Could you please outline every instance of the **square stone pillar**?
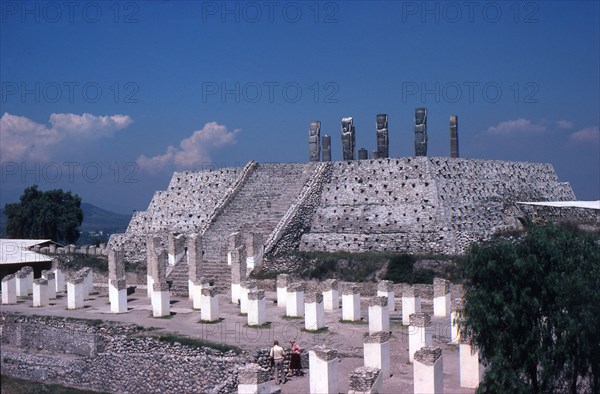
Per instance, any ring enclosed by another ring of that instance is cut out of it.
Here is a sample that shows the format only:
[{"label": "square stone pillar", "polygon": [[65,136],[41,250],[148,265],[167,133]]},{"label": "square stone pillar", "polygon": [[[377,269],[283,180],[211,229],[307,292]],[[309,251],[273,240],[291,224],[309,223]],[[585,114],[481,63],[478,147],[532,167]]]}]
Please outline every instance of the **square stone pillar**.
[{"label": "square stone pillar", "polygon": [[452,300],[452,311],[450,316],[451,330],[451,343],[458,344],[460,339],[460,334],[459,327],[460,317],[463,306],[461,297],[456,299]]},{"label": "square stone pillar", "polygon": [[254,362],[238,369],[238,394],[271,394],[271,384],[270,380],[271,376],[269,369],[263,368]]},{"label": "square stone pillar", "polygon": [[167,282],[155,282],[153,285],[152,297],[151,298],[153,314],[153,317],[161,317],[170,316],[170,294]]},{"label": "square stone pillar", "polygon": [[334,279],[329,279],[324,281],[322,285],[323,290],[324,308],[327,311],[337,311],[339,308],[339,300],[338,285],[338,281]]},{"label": "square stone pillar", "polygon": [[156,280],[155,279],[157,274],[158,268],[161,264],[159,261],[159,254],[162,250],[160,238],[154,235],[150,235],[146,240],[146,251],[147,273],[147,296],[151,298]]},{"label": "square stone pillar", "polygon": [[337,350],[321,346],[316,346],[311,350],[309,352],[309,371],[310,380],[309,385],[311,394],[335,393],[339,393],[339,385],[338,381],[339,367],[339,360],[337,356]]},{"label": "square stone pillar", "polygon": [[348,284],[343,287],[342,292],[342,320],[347,321],[359,321],[361,317],[360,314],[360,290],[358,286],[354,284]]},{"label": "square stone pillar", "polygon": [[252,271],[254,269],[258,270],[262,267],[263,251],[264,247],[263,234],[256,232],[250,232],[246,240],[247,256],[247,267],[248,271]]},{"label": "square stone pillar", "polygon": [[248,292],[248,301],[247,324],[250,326],[259,326],[266,323],[266,307],[265,290],[252,290]]},{"label": "square stone pillar", "polygon": [[483,378],[485,371],[485,367],[480,361],[479,354],[477,348],[473,347],[468,343],[462,340],[459,346],[459,358],[460,380],[460,387],[476,389]]},{"label": "square stone pillar", "polygon": [[414,375],[413,379],[414,383],[414,394],[443,394],[443,362],[442,351],[440,348],[430,347],[423,347],[415,353],[413,367]]},{"label": "square stone pillar", "polygon": [[304,317],[304,285],[301,283],[292,283],[287,286],[286,314],[286,316],[293,317]]},{"label": "square stone pillar", "polygon": [[356,369],[349,374],[350,386],[349,394],[362,394],[381,393],[382,383],[383,379],[382,378],[381,369],[364,366]]},{"label": "square stone pillar", "polygon": [[409,347],[409,361],[413,362],[415,352],[424,347],[428,347],[432,345],[431,316],[425,313],[410,314],[410,322],[408,331]]},{"label": "square stone pillar", "polygon": [[402,325],[409,325],[410,321],[410,315],[414,313],[421,313],[421,300],[419,292],[414,286],[408,285],[404,285],[402,291]]},{"label": "square stone pillar", "polygon": [[49,253],[56,254],[57,245],[53,243],[49,244]]},{"label": "square stone pillar", "polygon": [[237,304],[240,302],[240,292],[241,282],[246,280],[246,250],[245,245],[242,245],[237,248],[231,251],[230,250],[231,262],[231,275],[232,279],[231,290],[231,299],[232,303]]},{"label": "square stone pillar", "polygon": [[17,289],[16,278],[14,274],[10,274],[2,278],[1,288],[2,290],[2,304],[17,304]]},{"label": "square stone pillar", "polygon": [[77,275],[82,277],[83,279],[84,299],[89,299],[90,293],[92,292],[93,288],[93,271],[92,269],[88,267],[84,267],[77,272]]},{"label": "square stone pillar", "polygon": [[219,321],[219,307],[217,289],[218,288],[211,286],[208,287],[203,287],[201,291],[202,298],[201,301],[201,320],[208,322]]},{"label": "square stone pillar", "polygon": [[27,274],[26,278],[27,288],[27,294],[25,295],[32,294],[33,289],[33,285],[34,275],[33,268],[29,266],[24,267],[20,270]]},{"label": "square stone pillar", "polygon": [[109,293],[110,309],[112,313],[127,313],[127,292],[126,283],[125,279],[109,279]]},{"label": "square stone pillar", "polygon": [[228,248],[227,261],[228,265],[231,265],[233,260],[232,259],[232,252],[237,249],[242,245],[241,233],[239,232],[234,232],[228,236],[227,242],[228,244]]},{"label": "square stone pillar", "polygon": [[287,287],[291,282],[291,277],[287,274],[279,274],[276,281],[277,285],[277,306],[286,308],[287,296]]},{"label": "square stone pillar", "polygon": [[66,290],[65,276],[63,272],[58,268],[56,268],[52,271],[55,273],[55,277],[56,293],[64,293]]},{"label": "square stone pillar", "polygon": [[29,274],[21,269],[21,270],[17,271],[15,275],[16,281],[16,296],[19,297],[24,297],[28,296],[28,288]]},{"label": "square stone pillar", "polygon": [[84,307],[85,277],[81,276],[75,276],[75,277],[67,281],[67,309],[79,309]]},{"label": "square stone pillar", "polygon": [[33,280],[33,307],[44,307],[49,305],[48,290],[48,280],[41,278]]},{"label": "square stone pillar", "polygon": [[240,286],[240,313],[244,314],[248,314],[248,292],[251,290],[257,290],[257,284],[256,280],[243,280]]},{"label": "square stone pillar", "polygon": [[[204,264],[204,257],[205,251],[203,238],[198,234],[194,233],[189,236],[187,242],[188,281],[188,293],[189,299],[194,300],[195,294],[199,302],[201,288],[199,288],[194,283],[198,281],[202,276]],[[194,306],[195,310],[196,306]]]},{"label": "square stone pillar", "polygon": [[385,280],[378,283],[377,296],[383,296],[388,298],[388,312],[391,314],[396,310],[395,305],[395,296],[393,282]]},{"label": "square stone pillar", "polygon": [[186,240],[184,234],[170,233],[168,235],[168,265],[173,266],[183,258],[185,254]]},{"label": "square stone pillar", "polygon": [[314,331],[325,327],[324,320],[324,311],[323,294],[316,292],[308,292],[305,298],[305,329]]},{"label": "square stone pillar", "polygon": [[449,317],[451,312],[450,284],[449,281],[439,278],[434,278],[433,283],[434,296],[433,303],[433,307],[434,311],[433,315],[437,317]]},{"label": "square stone pillar", "polygon": [[192,295],[193,309],[201,310],[202,302],[202,295],[201,290],[206,287],[209,287],[215,281],[206,277],[202,277],[197,280],[194,280],[192,284]]},{"label": "square stone pillar", "polygon": [[376,332],[383,331],[389,332],[390,331],[388,302],[389,298],[385,296],[377,296],[369,299],[368,306],[368,313],[369,333],[371,334]]},{"label": "square stone pillar", "polygon": [[45,270],[44,269],[41,273],[42,278],[47,280],[48,284],[48,296],[49,300],[52,299],[56,299],[56,286],[55,273],[51,271]]},{"label": "square stone pillar", "polygon": [[384,331],[371,334],[365,338],[364,347],[364,366],[381,369],[382,378],[385,379],[389,378],[391,373],[390,364],[390,331]]}]

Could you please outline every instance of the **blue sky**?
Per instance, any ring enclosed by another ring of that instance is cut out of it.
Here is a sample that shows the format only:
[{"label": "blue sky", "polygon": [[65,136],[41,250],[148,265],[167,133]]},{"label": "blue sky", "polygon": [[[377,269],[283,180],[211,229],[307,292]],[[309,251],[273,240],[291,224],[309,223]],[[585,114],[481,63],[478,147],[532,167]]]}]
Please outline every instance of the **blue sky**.
[{"label": "blue sky", "polygon": [[302,162],[308,160],[307,134],[310,120],[321,120],[323,134],[332,135],[332,158],[341,159],[340,120],[347,115],[355,118],[357,146],[375,150],[375,114],[389,114],[390,156],[414,155],[413,115],[415,107],[428,107],[429,156],[449,155],[448,116],[458,114],[461,157],[552,163],[560,179],[571,183],[578,199],[600,199],[600,9],[598,1],[490,2],[280,2],[159,2],[29,2],[1,1],[0,49],[1,109],[1,203],[16,201],[24,188],[36,182],[44,189],[59,187],[76,193],[87,202],[121,212],[146,209],[155,190],[165,189],[174,170],[241,165],[252,159],[261,162]]}]

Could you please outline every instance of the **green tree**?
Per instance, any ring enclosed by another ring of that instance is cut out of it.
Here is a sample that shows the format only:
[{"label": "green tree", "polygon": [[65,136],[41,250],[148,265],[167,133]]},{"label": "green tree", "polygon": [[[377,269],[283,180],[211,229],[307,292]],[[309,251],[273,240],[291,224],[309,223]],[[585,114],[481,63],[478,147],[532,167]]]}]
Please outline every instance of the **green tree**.
[{"label": "green tree", "polygon": [[561,393],[600,392],[600,241],[597,235],[584,234],[573,228],[555,225],[530,228],[521,241],[502,241],[472,246],[464,262],[465,288],[464,308],[461,320],[461,331],[478,349],[488,369],[477,392],[484,393],[508,392],[515,393]]},{"label": "green tree", "polygon": [[83,220],[83,213],[80,207],[81,203],[80,197],[69,192],[65,192],[61,189],[51,190],[45,192],[38,190],[37,184],[25,189],[23,194],[20,198],[20,203],[6,204],[4,210],[7,217],[6,233],[11,238],[52,239],[53,241],[71,243],[76,242],[80,235],[79,228]]}]

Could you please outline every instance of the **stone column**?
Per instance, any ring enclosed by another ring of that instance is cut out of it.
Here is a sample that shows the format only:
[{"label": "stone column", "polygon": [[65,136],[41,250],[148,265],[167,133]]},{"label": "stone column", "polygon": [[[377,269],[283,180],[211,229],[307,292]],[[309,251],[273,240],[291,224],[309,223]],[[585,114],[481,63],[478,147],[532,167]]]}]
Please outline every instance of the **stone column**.
[{"label": "stone column", "polygon": [[258,270],[262,267],[263,251],[264,246],[263,235],[257,232],[250,232],[246,241],[247,257],[247,269],[250,271],[254,269]]},{"label": "stone column", "polygon": [[462,341],[459,345],[459,358],[460,380],[460,387],[476,389],[483,378],[486,369],[479,359],[479,353],[476,347],[472,347],[467,341]]},{"label": "stone column", "polygon": [[[195,296],[199,301],[201,288],[194,284],[198,282],[202,275],[204,258],[204,249],[203,238],[198,234],[191,234],[187,241],[187,253],[188,271],[189,275],[188,280],[188,291],[189,299],[194,300]],[[195,310],[196,306],[194,306]]]},{"label": "stone column", "polygon": [[306,294],[305,303],[305,329],[311,331],[315,331],[320,329],[325,326],[324,321],[324,313],[323,294],[316,292],[310,292]]},{"label": "stone column", "polygon": [[449,281],[439,278],[434,278],[433,284],[434,294],[433,306],[434,308],[434,316],[439,317],[446,317],[450,316],[451,308],[450,289],[450,285]]},{"label": "stone column", "polygon": [[23,269],[20,270],[15,273],[16,281],[16,296],[19,297],[24,297],[28,296],[28,287],[29,275],[27,271],[23,271]]},{"label": "stone column", "polygon": [[160,239],[152,235],[147,238],[146,243],[146,252],[147,274],[147,296],[150,297],[152,296],[154,280],[154,269],[158,264],[157,260],[156,249],[160,247]]},{"label": "stone column", "polygon": [[432,346],[432,333],[430,329],[431,323],[431,318],[429,314],[425,313],[410,314],[410,323],[408,331],[409,341],[409,361],[413,362],[415,352],[424,347]]},{"label": "stone column", "polygon": [[63,293],[66,291],[65,276],[63,272],[58,268],[55,268],[54,271],[55,275],[56,293]]},{"label": "stone column", "polygon": [[241,282],[240,289],[240,313],[244,314],[248,314],[248,292],[252,290],[257,290],[257,284],[256,280],[250,280],[245,280]]},{"label": "stone column", "polygon": [[116,313],[123,313],[127,312],[127,293],[125,276],[124,257],[124,250],[119,250],[109,249],[108,254],[109,278],[108,282],[109,288],[109,299],[111,306],[111,312]]},{"label": "stone column", "polygon": [[378,368],[381,370],[382,378],[386,379],[390,377],[390,331],[371,333],[365,338],[364,347],[364,365],[368,367]]},{"label": "stone column", "polygon": [[381,369],[363,366],[356,369],[349,374],[350,388],[347,394],[381,393],[382,382]]},{"label": "stone column", "polygon": [[327,162],[331,161],[331,136],[327,135],[323,135],[325,136],[322,136],[322,160],[323,162]]},{"label": "stone column", "polygon": [[294,283],[287,286],[286,314],[286,316],[292,317],[304,317],[304,285],[301,283]]},{"label": "stone column", "polygon": [[41,278],[33,280],[33,307],[44,307],[49,305],[48,290],[48,280]]},{"label": "stone column", "polygon": [[[170,316],[170,294],[169,290],[168,285],[165,281],[157,281],[153,283],[153,288],[151,300],[153,313],[153,317],[161,317]],[[166,254],[165,252],[165,257],[167,257]]]},{"label": "stone column", "polygon": [[291,277],[287,274],[279,274],[277,277],[277,306],[286,308],[287,294],[287,287],[291,282]]},{"label": "stone column", "polygon": [[360,314],[360,291],[358,286],[354,284],[347,284],[343,287],[342,294],[342,320],[347,321],[359,321],[361,317]]},{"label": "stone column", "polygon": [[211,286],[207,287],[203,287],[201,291],[202,296],[201,311],[201,321],[211,322],[219,320],[219,309],[217,289],[218,288]]},{"label": "stone column", "polygon": [[34,275],[33,268],[29,266],[25,266],[20,270],[27,274],[26,278],[27,288],[27,294],[25,295],[31,294],[33,289],[33,285]]},{"label": "stone column", "polygon": [[46,270],[43,270],[41,274],[43,278],[47,280],[48,284],[48,296],[49,300],[56,299],[56,276],[54,272]]},{"label": "stone column", "polygon": [[84,298],[89,298],[90,295],[93,290],[93,271],[90,267],[86,267],[82,269],[83,274],[85,275],[84,288],[85,289]]},{"label": "stone column", "polygon": [[202,301],[202,295],[201,290],[206,287],[209,287],[214,281],[208,278],[202,277],[197,280],[194,280],[192,284],[193,294],[193,300],[192,298],[193,305],[193,309],[197,309],[197,310],[201,309]]},{"label": "stone column", "polygon": [[327,311],[337,311],[339,308],[339,300],[338,285],[338,281],[334,279],[328,279],[322,283],[323,289],[324,309]]},{"label": "stone column", "polygon": [[450,316],[451,322],[450,320],[451,326],[451,343],[455,344],[459,343],[460,337],[459,325],[461,312],[463,307],[461,298],[457,298],[452,301],[452,311]]},{"label": "stone column", "polygon": [[339,393],[338,375],[339,367],[339,360],[337,356],[337,350],[321,346],[315,346],[309,353],[310,383],[310,394]]},{"label": "stone column", "polygon": [[443,394],[443,362],[442,351],[440,348],[432,347],[424,347],[416,352],[414,356],[414,362],[413,367],[414,375],[413,379],[414,383],[414,394],[420,394],[430,393],[433,394]]},{"label": "stone column", "polygon": [[377,296],[369,299],[368,306],[368,314],[369,332],[370,334],[381,331],[390,332],[388,305],[388,297],[382,296]]},{"label": "stone column", "polygon": [[458,128],[458,124],[457,115],[451,115],[450,118],[450,158],[459,158],[459,149]]},{"label": "stone column", "polygon": [[390,281],[385,280],[378,283],[377,296],[384,296],[388,298],[388,309],[390,314],[396,310],[395,305],[395,297],[393,285],[394,284]]},{"label": "stone column", "polygon": [[240,302],[240,292],[241,282],[246,279],[246,248],[244,244],[235,249],[230,252],[231,260],[231,274],[232,278],[231,291],[231,299],[232,303],[236,304]]},{"label": "stone column", "polygon": [[248,308],[247,321],[249,326],[259,326],[266,323],[265,313],[266,307],[265,290],[252,290],[248,292]]},{"label": "stone column", "polygon": [[421,313],[421,300],[420,295],[418,291],[414,286],[408,285],[404,285],[402,291],[402,324],[407,326],[410,322],[410,315],[414,313]]},{"label": "stone column", "polygon": [[173,266],[178,262],[184,257],[185,253],[186,240],[184,234],[170,233],[168,235],[168,265]]},{"label": "stone column", "polygon": [[252,363],[242,367],[238,371],[238,394],[271,394],[271,383],[270,381],[271,375],[268,369],[260,367],[257,363]]},{"label": "stone column", "polygon": [[358,159],[361,160],[368,160],[368,153],[367,149],[363,148],[360,148],[358,151]]},{"label": "stone column", "polygon": [[67,281],[67,309],[79,309],[84,307],[85,279],[87,279],[83,276],[77,275]]},{"label": "stone column", "polygon": [[242,245],[242,241],[240,232],[234,232],[228,236],[228,250],[227,261],[228,265],[232,265],[231,253]]},{"label": "stone column", "polygon": [[16,278],[14,274],[10,274],[2,278],[1,288],[2,290],[2,304],[17,304],[17,287]]}]

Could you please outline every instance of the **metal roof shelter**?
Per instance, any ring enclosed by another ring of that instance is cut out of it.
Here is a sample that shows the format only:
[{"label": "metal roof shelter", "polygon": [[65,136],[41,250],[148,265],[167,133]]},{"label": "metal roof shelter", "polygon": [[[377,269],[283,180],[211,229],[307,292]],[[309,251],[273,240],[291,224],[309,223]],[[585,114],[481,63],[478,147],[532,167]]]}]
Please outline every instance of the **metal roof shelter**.
[{"label": "metal roof shelter", "polygon": [[34,277],[39,277],[42,270],[51,268],[53,257],[31,250],[34,246],[38,245],[41,247],[56,243],[48,239],[41,240],[27,239],[0,239],[0,278],[16,272],[24,266],[31,266],[34,270]]}]

